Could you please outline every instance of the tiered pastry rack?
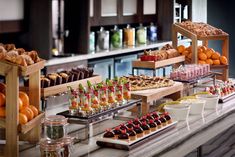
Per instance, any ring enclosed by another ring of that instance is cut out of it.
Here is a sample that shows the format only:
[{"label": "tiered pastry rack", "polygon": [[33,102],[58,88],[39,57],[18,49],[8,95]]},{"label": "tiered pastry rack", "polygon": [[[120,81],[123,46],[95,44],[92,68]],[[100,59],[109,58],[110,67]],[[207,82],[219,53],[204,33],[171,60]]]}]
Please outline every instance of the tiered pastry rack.
[{"label": "tiered pastry rack", "polygon": [[35,106],[38,109],[40,109],[40,79],[41,70],[44,66],[45,61],[43,59],[42,61],[26,67],[19,66],[5,61],[0,61],[0,75],[5,76],[6,84],[6,119],[0,119],[0,126],[5,129],[5,137],[6,143],[5,145],[4,156],[11,157],[19,157],[19,134],[23,141],[24,140],[31,142],[38,142],[40,135],[40,127],[41,119],[46,115],[43,113],[41,113],[36,117],[29,122],[24,125],[19,125],[19,98],[18,100],[19,94],[19,76],[29,76],[29,96],[30,104]]},{"label": "tiered pastry rack", "polygon": [[[188,38],[192,40],[192,53],[193,51],[192,62],[194,63],[198,63],[198,51],[197,53],[198,41],[200,40],[204,46],[208,46],[208,41],[211,40],[221,40],[222,42],[222,55],[226,57],[229,61],[229,36],[228,34],[218,35],[207,36],[205,37],[199,36],[188,30],[176,23],[172,25],[172,43],[174,48],[177,48],[178,42],[177,33],[179,33]],[[222,81],[228,80],[229,65],[213,65],[212,64],[211,69],[218,70],[222,71],[217,78],[224,80]]]}]

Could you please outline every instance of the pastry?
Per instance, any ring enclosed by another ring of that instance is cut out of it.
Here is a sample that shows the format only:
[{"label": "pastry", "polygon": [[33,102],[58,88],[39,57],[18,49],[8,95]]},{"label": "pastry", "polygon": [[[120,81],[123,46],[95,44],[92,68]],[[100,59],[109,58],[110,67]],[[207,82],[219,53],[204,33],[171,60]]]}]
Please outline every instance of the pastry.
[{"label": "pastry", "polygon": [[165,112],[164,115],[165,120],[166,118],[167,124],[171,124],[172,122],[172,120],[169,114],[170,113]]},{"label": "pastry", "polygon": [[19,56],[22,56],[27,64],[27,65],[31,65],[35,63],[34,62],[31,58],[31,57],[25,54],[23,54]]},{"label": "pastry", "polygon": [[127,126],[126,126],[123,124],[121,124],[120,127],[121,130],[127,130],[128,129]]},{"label": "pastry", "polygon": [[154,121],[154,120],[151,119],[148,124],[150,128],[151,131],[156,131],[157,129],[157,125]]},{"label": "pastry", "polygon": [[137,139],[137,135],[135,131],[134,132],[133,128],[128,128],[127,132],[129,136],[130,141],[133,141]]},{"label": "pastry", "polygon": [[162,124],[158,117],[156,119],[155,117],[154,123],[155,121],[155,125],[156,123],[159,130],[162,126]]},{"label": "pastry", "polygon": [[16,58],[15,63],[22,66],[26,66],[29,64],[27,64],[25,59],[22,55],[18,55]]},{"label": "pastry", "polygon": [[25,50],[22,48],[18,48],[14,50],[17,51],[19,55],[21,55],[25,53]]},{"label": "pastry", "polygon": [[62,83],[67,83],[69,78],[68,74],[67,74],[63,72],[59,73],[59,74],[62,78]]},{"label": "pastry", "polygon": [[136,133],[138,138],[143,137],[144,136],[144,132],[142,128],[141,129],[140,125],[135,125],[133,129]]},{"label": "pastry", "polygon": [[115,139],[115,135],[114,134],[111,130],[112,129],[107,129],[103,136],[105,138],[110,138]]},{"label": "pastry", "polygon": [[55,86],[56,85],[57,75],[52,74],[48,74],[47,77],[49,80],[50,78],[50,86]]},{"label": "pastry", "polygon": [[141,125],[141,127],[143,130],[145,134],[149,134],[151,131],[149,125],[148,126],[147,122],[143,122]]},{"label": "pastry", "polygon": [[50,79],[47,78],[43,76],[41,76],[41,88],[46,88],[50,86]]},{"label": "pastry", "polygon": [[137,117],[133,122],[134,125],[140,125],[141,123]]},{"label": "pastry", "polygon": [[11,62],[14,63],[16,62],[16,59],[18,55],[18,52],[13,50],[8,52],[7,51],[5,58],[6,60]]},{"label": "pastry", "polygon": [[39,62],[40,60],[40,59],[36,51],[32,51],[28,52],[28,54],[35,63]]},{"label": "pastry", "polygon": [[162,125],[162,126],[166,126],[167,124],[167,122],[165,118],[164,119],[164,115],[159,118],[159,119]]},{"label": "pastry", "polygon": [[140,122],[143,123],[143,122],[147,122],[148,120],[146,116],[144,116],[140,118]]},{"label": "pastry", "polygon": [[135,125],[131,122],[133,121],[129,121],[126,125],[127,128],[133,128],[134,126]]},{"label": "pastry", "polygon": [[156,113],[158,112],[154,112],[153,111],[152,116],[154,119],[156,118],[160,116]]},{"label": "pastry", "polygon": [[4,44],[4,47],[7,52],[8,52],[15,49],[15,45],[13,44]]},{"label": "pastry", "polygon": [[154,120],[153,116],[151,114],[147,114],[146,118],[149,120]]},{"label": "pastry", "polygon": [[126,130],[122,130],[121,132],[122,133],[118,135],[118,139],[124,141],[129,142],[129,136],[126,132]]},{"label": "pastry", "polygon": [[121,133],[122,133],[120,129],[120,127],[117,127],[113,130],[116,140]]}]

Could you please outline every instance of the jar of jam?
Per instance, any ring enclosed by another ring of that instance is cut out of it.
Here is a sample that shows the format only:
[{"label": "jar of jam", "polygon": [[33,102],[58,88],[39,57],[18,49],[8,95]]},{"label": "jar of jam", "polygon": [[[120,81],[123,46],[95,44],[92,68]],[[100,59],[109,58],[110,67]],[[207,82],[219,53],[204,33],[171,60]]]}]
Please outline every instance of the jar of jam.
[{"label": "jar of jam", "polygon": [[98,51],[103,50],[109,50],[109,31],[104,30],[103,26],[102,28],[101,26],[100,31],[97,32],[98,37],[97,38],[97,49]]},{"label": "jar of jam", "polygon": [[53,141],[45,139],[44,139],[40,141],[40,147],[41,157],[64,157],[64,150],[63,143]]},{"label": "jar of jam", "polygon": [[118,29],[118,28],[115,24],[114,29],[111,30],[111,49],[120,48],[122,47],[123,33],[122,29]]},{"label": "jar of jam", "polygon": [[135,28],[131,28],[130,25],[127,25],[126,29],[125,27],[124,30],[124,44],[127,46],[134,46],[135,44]]},{"label": "jar of jam", "polygon": [[45,133],[46,138],[50,140],[57,140],[62,138],[67,134],[66,132],[67,118],[63,117],[65,116],[57,115],[53,115],[46,117],[44,121]]},{"label": "jar of jam", "polygon": [[137,29],[136,33],[137,39],[137,44],[141,45],[142,44],[146,44],[147,42],[147,29],[145,26],[144,28],[142,24],[140,24],[140,25]]}]

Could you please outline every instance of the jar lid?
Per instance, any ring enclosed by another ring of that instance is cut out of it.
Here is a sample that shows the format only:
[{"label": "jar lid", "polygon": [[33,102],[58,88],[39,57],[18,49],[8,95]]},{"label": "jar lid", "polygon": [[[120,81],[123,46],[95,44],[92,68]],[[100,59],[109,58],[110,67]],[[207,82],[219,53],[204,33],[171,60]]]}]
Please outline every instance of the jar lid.
[{"label": "jar lid", "polygon": [[57,115],[52,115],[47,117],[46,117],[44,121],[44,124],[47,125],[63,125],[67,124],[67,118],[63,117],[65,116]]},{"label": "jar lid", "polygon": [[54,142],[50,140],[44,139],[40,141],[40,148],[45,150],[48,151],[57,151],[61,149],[63,147],[63,143],[61,142]]}]

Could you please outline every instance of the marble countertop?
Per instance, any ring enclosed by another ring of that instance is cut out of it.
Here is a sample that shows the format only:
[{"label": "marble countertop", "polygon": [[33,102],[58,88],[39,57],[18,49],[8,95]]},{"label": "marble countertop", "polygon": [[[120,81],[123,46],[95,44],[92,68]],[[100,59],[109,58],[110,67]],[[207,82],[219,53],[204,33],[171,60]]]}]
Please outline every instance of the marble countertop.
[{"label": "marble countertop", "polygon": [[[96,145],[96,137],[90,138],[89,144],[79,143],[74,146],[74,152],[72,156],[79,156],[100,157],[98,156],[107,157],[113,156],[111,157],[129,156],[133,157],[142,156],[157,156],[170,157],[168,156],[180,157],[185,155],[189,153],[212,138],[221,133],[235,124],[234,117],[235,119],[235,104],[232,100],[223,104],[219,104],[217,110],[205,110],[204,115],[190,115],[188,121],[183,121],[178,123],[176,128],[168,132],[163,134],[156,138],[133,150],[129,151],[107,148],[101,148]],[[20,156],[28,156],[32,155],[36,157],[40,155],[38,146],[31,149],[21,152]]]},{"label": "marble countertop", "polygon": [[[108,51],[96,52],[98,53],[91,54],[75,55],[70,57],[56,58],[51,59],[46,62],[45,66],[52,66],[54,65],[67,63],[84,60],[99,58],[104,57],[118,55],[123,54],[127,54],[132,52],[141,51],[145,49],[150,49],[160,47],[162,47],[167,44],[172,44],[172,42],[170,41],[159,41],[159,42],[152,44],[143,45],[132,47],[125,47],[125,48]],[[191,41],[188,39],[183,39],[185,40],[180,40],[179,43],[180,44]]]}]

